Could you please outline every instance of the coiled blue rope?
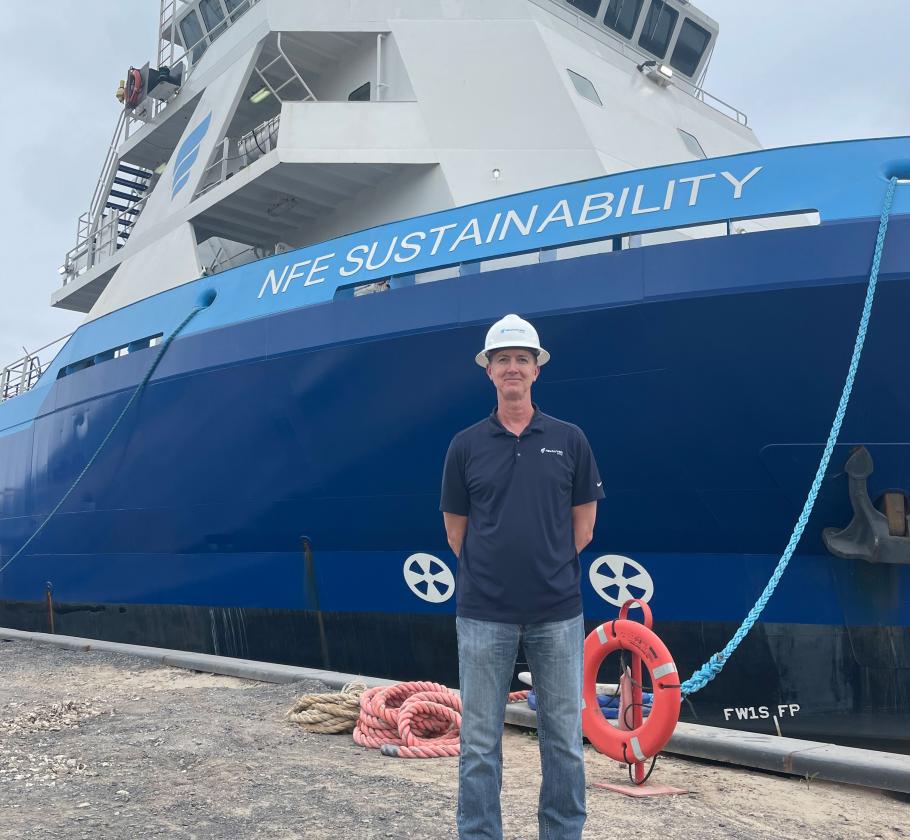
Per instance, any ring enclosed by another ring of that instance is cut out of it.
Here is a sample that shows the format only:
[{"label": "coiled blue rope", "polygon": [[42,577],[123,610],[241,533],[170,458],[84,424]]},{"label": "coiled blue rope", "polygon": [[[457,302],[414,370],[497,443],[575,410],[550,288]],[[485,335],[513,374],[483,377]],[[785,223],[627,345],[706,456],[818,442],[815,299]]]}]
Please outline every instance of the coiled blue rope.
[{"label": "coiled blue rope", "polygon": [[60,500],[33,534],[26,541],[0,568],[0,574],[15,561],[42,532],[51,520],[58,512],[82,480],[98,457],[112,436],[131,407],[143,392],[163,357],[173,341],[199,312],[205,309],[209,304],[197,305],[184,319],[162,344],[160,349],[152,364],[142,380],[136,388],[109,431],[76,479]]},{"label": "coiled blue rope", "polygon": [[866,297],[845,385],[820,463],[805,504],[782,556],[762,594],[740,627],[725,647],[697,670],[680,687],[684,697],[700,690],[717,676],[758,619],[774,592],[785,571],[808,522],[839,434],[852,391],[866,336],[876,289],[882,254],[897,182],[897,178],[892,176],[885,196]]}]

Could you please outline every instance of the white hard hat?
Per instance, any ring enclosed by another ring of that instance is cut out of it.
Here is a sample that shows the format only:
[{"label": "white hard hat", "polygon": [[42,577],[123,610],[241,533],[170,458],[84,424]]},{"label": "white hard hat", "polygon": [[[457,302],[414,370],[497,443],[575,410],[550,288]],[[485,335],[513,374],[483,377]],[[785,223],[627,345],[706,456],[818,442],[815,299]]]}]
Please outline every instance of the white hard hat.
[{"label": "white hard hat", "polygon": [[489,363],[489,353],[498,349],[509,348],[526,348],[534,351],[537,357],[537,363],[541,366],[547,363],[550,358],[550,354],[540,346],[538,334],[532,324],[515,314],[508,314],[492,326],[487,333],[484,349],[475,356],[476,363],[485,369]]}]

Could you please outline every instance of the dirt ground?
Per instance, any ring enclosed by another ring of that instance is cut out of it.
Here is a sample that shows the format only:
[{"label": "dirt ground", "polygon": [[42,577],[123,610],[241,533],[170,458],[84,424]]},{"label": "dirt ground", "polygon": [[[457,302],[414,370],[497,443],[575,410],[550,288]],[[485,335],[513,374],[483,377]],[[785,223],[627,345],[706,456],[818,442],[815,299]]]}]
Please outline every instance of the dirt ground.
[{"label": "dirt ground", "polygon": [[[75,652],[23,642],[0,642],[0,838],[74,838],[143,840],[158,837],[244,840],[248,838],[453,838],[458,760],[408,761],[361,749],[347,736],[309,735],[283,718],[297,695],[322,688],[313,682],[278,686],[167,668],[117,654]],[[635,800],[589,787],[586,838],[794,838],[850,838],[910,838],[909,803],[880,792],[662,757],[653,780],[691,790],[688,796]],[[510,840],[537,838],[536,797],[540,778],[536,739],[527,732],[509,727],[505,737],[504,834]],[[624,782],[624,769],[587,747],[588,784],[598,781]]]}]

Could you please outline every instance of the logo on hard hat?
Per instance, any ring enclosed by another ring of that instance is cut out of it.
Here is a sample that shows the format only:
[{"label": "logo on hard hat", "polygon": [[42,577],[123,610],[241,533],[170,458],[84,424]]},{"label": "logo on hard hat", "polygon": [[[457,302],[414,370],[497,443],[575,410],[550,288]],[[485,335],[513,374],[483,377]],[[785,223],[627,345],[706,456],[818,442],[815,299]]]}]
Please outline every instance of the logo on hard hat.
[{"label": "logo on hard hat", "polygon": [[508,314],[488,329],[484,349],[475,356],[476,363],[485,369],[489,363],[489,354],[496,350],[508,348],[519,348],[531,350],[536,356],[538,365],[542,366],[550,360],[550,354],[540,346],[538,335],[533,325],[521,318],[515,314]]}]

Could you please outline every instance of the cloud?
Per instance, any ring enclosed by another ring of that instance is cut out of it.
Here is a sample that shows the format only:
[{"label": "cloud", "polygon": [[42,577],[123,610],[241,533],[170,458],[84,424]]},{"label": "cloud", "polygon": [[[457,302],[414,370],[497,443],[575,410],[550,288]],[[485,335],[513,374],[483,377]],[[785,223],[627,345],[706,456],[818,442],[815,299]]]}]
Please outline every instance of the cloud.
[{"label": "cloud", "polygon": [[[56,0],[52,3],[17,4],[16,14],[0,17],[5,67],[19,68],[22,81],[4,86],[6,128],[0,135],[0,158],[4,159],[3,200],[0,207],[0,235],[4,262],[0,278],[0,367],[21,354],[22,344],[33,348],[74,329],[83,317],[49,307],[50,294],[61,284],[57,271],[75,240],[77,218],[88,206],[120,109],[112,94],[129,66],[154,60],[157,3],[87,3],[75,0]],[[910,133],[910,102],[901,70],[910,23],[910,5],[903,0],[867,0],[862,4],[833,4],[816,0],[768,0],[749,4],[704,0],[697,4],[720,23],[721,31],[705,89],[745,111],[761,142],[769,146]],[[36,61],[36,43],[44,48]]]},{"label": "cloud", "polygon": [[706,0],[697,4],[720,23],[720,35],[704,88],[746,112],[759,139],[768,147],[910,133],[910,103],[902,74],[888,70],[896,58],[907,54],[906,34],[910,28],[910,5],[903,0],[868,0],[862,4],[832,4],[812,0],[796,3],[791,0],[765,0],[755,5]]},{"label": "cloud", "polygon": [[[19,69],[20,82],[4,85],[5,130],[0,134],[0,154],[5,163],[0,228],[3,263],[0,282],[0,368],[22,355],[23,344],[31,350],[74,329],[82,319],[81,315],[50,308],[50,294],[61,285],[57,271],[67,251],[75,245],[77,219],[87,208],[119,115],[114,91],[130,64],[140,65],[152,58],[158,11],[149,3],[89,4],[67,0],[17,5],[16,15],[0,15],[0,40],[4,45],[4,67]],[[40,60],[36,60],[36,43],[42,44]]]}]

